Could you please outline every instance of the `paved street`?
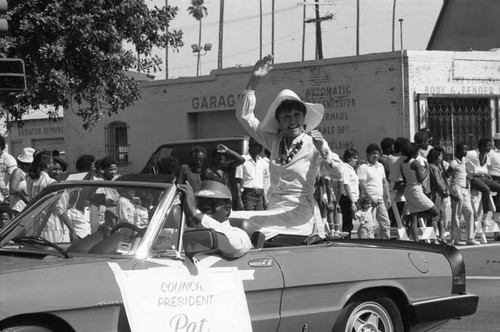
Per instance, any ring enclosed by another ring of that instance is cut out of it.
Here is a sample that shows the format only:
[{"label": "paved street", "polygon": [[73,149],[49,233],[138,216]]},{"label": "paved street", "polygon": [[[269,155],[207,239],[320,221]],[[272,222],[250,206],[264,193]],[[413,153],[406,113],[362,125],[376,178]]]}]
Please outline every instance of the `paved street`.
[{"label": "paved street", "polygon": [[466,263],[467,279],[467,292],[480,295],[478,310],[475,315],[463,318],[462,320],[455,320],[450,322],[443,328],[439,331],[446,332],[458,331],[483,332],[500,331],[500,242],[496,241],[489,241],[489,244],[476,246],[473,247],[469,246],[459,247]]}]

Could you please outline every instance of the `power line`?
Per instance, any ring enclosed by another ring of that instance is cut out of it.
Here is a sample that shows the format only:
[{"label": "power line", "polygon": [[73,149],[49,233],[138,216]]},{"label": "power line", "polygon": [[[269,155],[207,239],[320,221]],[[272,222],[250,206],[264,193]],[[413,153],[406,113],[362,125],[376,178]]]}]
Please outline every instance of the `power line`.
[{"label": "power line", "polygon": [[[242,21],[246,21],[258,18],[261,16],[258,14],[254,15],[246,16],[239,18],[235,18],[227,20],[224,20],[224,25],[229,24],[237,23],[241,23]],[[186,31],[197,30],[199,26],[198,24],[191,24],[193,25],[189,25],[182,27],[173,27],[174,29]],[[287,7],[275,11],[275,14],[280,13],[286,12],[297,8],[295,5],[293,6]],[[211,22],[207,23],[204,23],[203,26],[205,28],[218,26],[219,22]],[[272,12],[266,12],[262,14],[264,15],[262,16],[268,16],[272,15]]]}]

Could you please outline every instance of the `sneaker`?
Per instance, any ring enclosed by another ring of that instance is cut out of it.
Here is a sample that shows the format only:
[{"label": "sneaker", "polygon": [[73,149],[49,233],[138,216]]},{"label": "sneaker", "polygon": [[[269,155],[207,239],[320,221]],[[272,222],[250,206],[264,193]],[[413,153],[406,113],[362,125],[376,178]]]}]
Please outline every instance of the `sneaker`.
[{"label": "sneaker", "polygon": [[458,240],[452,240],[450,244],[453,245],[466,245],[466,242]]},{"label": "sneaker", "polygon": [[473,239],[469,239],[466,243],[466,245],[478,245],[481,243]]}]

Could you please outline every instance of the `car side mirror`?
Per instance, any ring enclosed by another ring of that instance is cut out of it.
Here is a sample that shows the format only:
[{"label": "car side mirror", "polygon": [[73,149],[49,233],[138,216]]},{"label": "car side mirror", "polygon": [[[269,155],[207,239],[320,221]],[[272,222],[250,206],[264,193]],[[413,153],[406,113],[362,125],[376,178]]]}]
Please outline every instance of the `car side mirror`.
[{"label": "car side mirror", "polygon": [[216,231],[212,229],[193,229],[187,230],[183,233],[183,241],[184,251],[187,257],[191,258],[198,254],[203,253],[210,253],[218,250],[217,235]]}]

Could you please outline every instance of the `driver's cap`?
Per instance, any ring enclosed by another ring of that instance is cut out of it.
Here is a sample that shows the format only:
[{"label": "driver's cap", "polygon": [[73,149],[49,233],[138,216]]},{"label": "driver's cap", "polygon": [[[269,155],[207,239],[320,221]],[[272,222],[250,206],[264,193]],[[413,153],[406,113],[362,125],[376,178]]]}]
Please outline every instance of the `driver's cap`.
[{"label": "driver's cap", "polygon": [[194,195],[197,197],[201,197],[219,199],[227,199],[232,200],[231,194],[229,188],[225,185],[216,181],[206,180],[201,182],[200,189]]}]

